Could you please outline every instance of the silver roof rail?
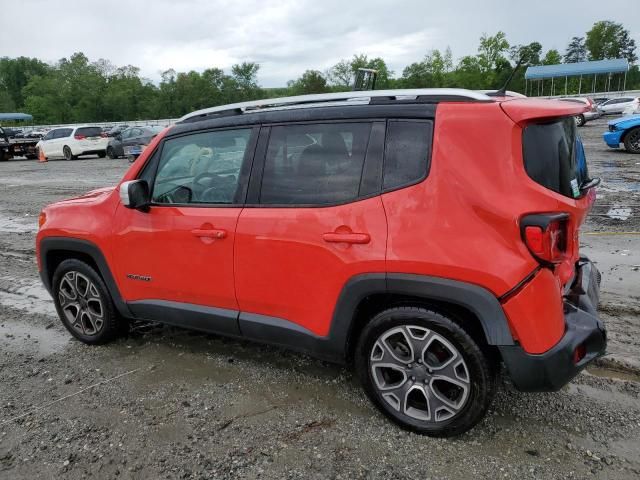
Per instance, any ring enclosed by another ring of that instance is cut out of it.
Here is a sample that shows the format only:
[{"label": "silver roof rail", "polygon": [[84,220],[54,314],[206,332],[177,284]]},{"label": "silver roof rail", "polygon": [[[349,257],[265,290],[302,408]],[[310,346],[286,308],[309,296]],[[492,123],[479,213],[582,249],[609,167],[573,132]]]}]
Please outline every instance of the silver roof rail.
[{"label": "silver roof rail", "polygon": [[420,98],[427,101],[429,96],[435,100],[440,98],[452,101],[466,99],[473,101],[493,101],[490,97],[483,93],[466,89],[448,88],[427,88],[425,89],[404,89],[361,91],[353,91],[319,94],[315,94],[257,100],[213,107],[192,112],[181,117],[177,123],[184,122],[195,117],[204,117],[218,115],[249,112],[255,110],[280,110],[292,108],[307,108],[311,107],[344,105],[345,103],[358,105],[367,104],[376,99],[401,100],[410,100]]},{"label": "silver roof rail", "polygon": [[[507,97],[528,98],[524,95],[520,93],[508,90],[505,92],[505,96]],[[497,90],[477,90],[477,92],[485,94],[489,96],[495,96],[495,94],[499,91]]]}]

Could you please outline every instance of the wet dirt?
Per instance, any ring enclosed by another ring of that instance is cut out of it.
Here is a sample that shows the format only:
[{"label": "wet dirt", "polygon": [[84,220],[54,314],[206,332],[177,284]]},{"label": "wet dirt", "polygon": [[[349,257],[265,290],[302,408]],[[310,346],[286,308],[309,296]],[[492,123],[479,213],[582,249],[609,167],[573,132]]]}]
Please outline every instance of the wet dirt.
[{"label": "wet dirt", "polygon": [[[582,250],[594,260],[602,272],[602,315],[609,332],[609,353],[559,392],[534,394],[519,393],[503,377],[490,413],[475,429],[454,440],[431,439],[402,431],[380,415],[371,405],[348,370],[284,350],[153,324],[135,323],[129,336],[107,346],[87,347],[74,340],[59,322],[47,292],[40,284],[34,256],[34,239],[40,207],[50,202],[116,183],[129,165],[126,160],[96,159],[39,163],[23,160],[0,163],[0,479],[65,478],[198,478],[371,478],[394,479],[433,478],[580,478],[623,479],[640,477],[640,156],[611,150],[600,139],[606,123],[600,119],[581,128],[592,175],[603,178],[596,204],[583,229]],[[17,420],[13,418],[69,395],[74,395]]]}]

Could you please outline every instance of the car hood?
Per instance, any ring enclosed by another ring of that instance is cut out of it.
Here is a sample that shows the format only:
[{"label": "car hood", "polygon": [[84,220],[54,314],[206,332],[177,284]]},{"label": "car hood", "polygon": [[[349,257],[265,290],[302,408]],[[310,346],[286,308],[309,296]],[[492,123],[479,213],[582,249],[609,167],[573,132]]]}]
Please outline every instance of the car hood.
[{"label": "car hood", "polygon": [[627,116],[612,120],[608,122],[608,125],[616,127],[618,129],[624,129],[639,125],[640,125],[640,115],[630,115],[632,116]]},{"label": "car hood", "polygon": [[76,203],[85,203],[93,201],[97,201],[101,200],[110,194],[114,191],[116,187],[105,187],[89,191],[81,195],[60,201],[61,202],[56,202],[57,204]]}]

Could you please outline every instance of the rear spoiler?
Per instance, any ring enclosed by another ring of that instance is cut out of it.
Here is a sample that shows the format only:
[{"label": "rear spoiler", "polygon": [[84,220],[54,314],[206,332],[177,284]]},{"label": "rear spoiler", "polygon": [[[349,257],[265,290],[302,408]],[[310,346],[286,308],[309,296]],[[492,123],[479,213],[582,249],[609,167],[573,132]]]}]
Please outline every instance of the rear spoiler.
[{"label": "rear spoiler", "polygon": [[516,124],[523,124],[533,120],[549,119],[568,116],[576,116],[589,110],[589,105],[570,102],[565,102],[558,100],[552,100],[524,98],[516,98],[516,99],[504,101],[500,103],[501,107],[507,116],[509,116]]}]

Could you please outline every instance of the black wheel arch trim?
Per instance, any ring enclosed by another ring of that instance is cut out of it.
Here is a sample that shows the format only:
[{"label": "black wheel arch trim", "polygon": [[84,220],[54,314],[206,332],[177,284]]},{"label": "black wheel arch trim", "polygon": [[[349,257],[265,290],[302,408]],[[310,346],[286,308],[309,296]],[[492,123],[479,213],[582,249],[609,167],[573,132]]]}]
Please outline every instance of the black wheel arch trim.
[{"label": "black wheel arch trim", "polygon": [[114,304],[119,314],[127,318],[134,317],[129,309],[127,304],[123,299],[104,255],[98,246],[91,242],[86,240],[66,237],[45,237],[40,241],[39,252],[41,269],[40,274],[43,283],[46,289],[53,295],[51,282],[52,282],[54,272],[49,270],[49,265],[48,260],[52,252],[61,251],[65,251],[74,252],[89,256],[94,262],[111,295]]},{"label": "black wheel arch trim", "polygon": [[401,294],[414,296],[429,300],[450,303],[466,309],[473,313],[479,321],[482,326],[488,345],[514,345],[514,340],[508,325],[507,319],[498,298],[488,290],[480,286],[465,282],[438,277],[410,274],[388,273],[387,278],[387,291],[391,294]]}]

